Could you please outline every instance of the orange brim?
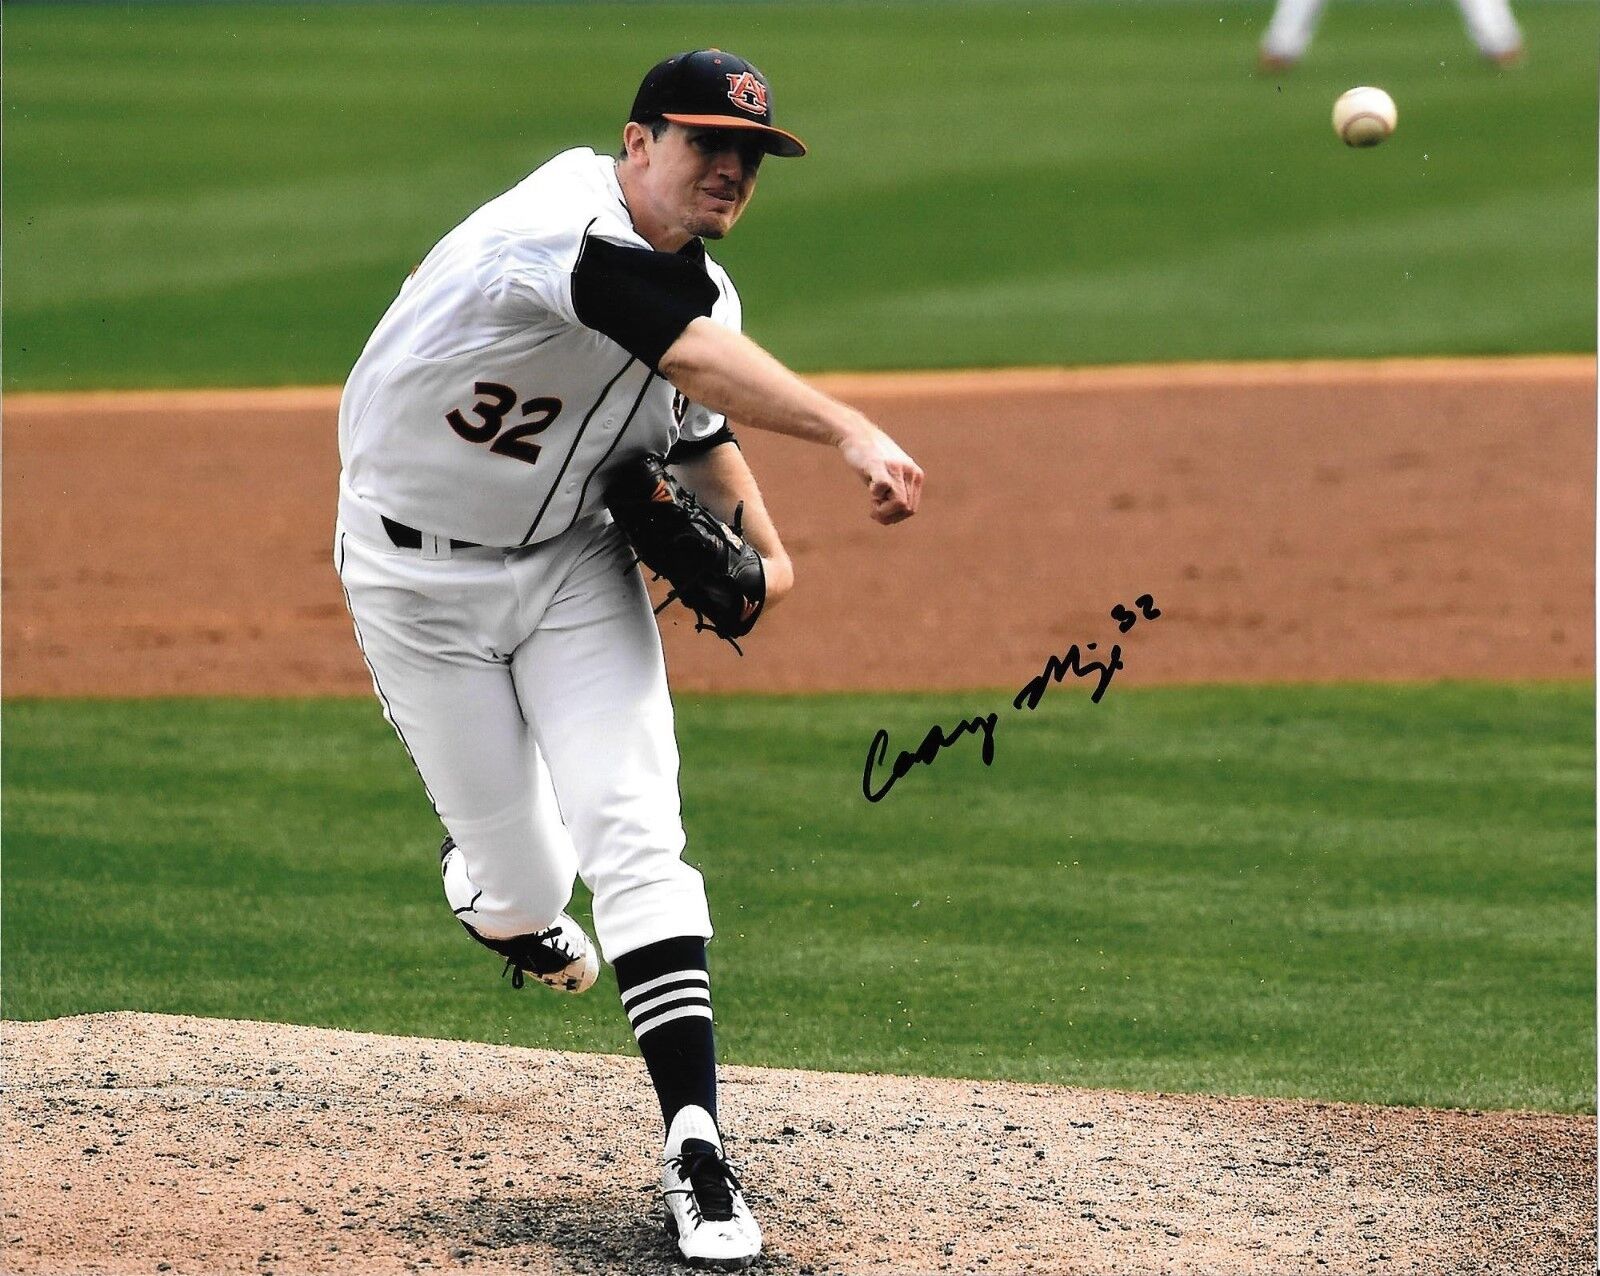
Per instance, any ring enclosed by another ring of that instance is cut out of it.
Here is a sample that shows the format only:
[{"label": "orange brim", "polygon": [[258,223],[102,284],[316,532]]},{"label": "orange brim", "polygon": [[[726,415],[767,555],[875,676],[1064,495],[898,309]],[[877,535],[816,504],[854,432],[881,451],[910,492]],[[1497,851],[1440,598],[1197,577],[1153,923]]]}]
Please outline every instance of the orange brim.
[{"label": "orange brim", "polygon": [[708,128],[753,131],[764,134],[764,148],[768,153],[781,157],[799,157],[808,153],[805,144],[796,136],[778,128],[735,116],[672,114],[667,114],[661,117],[678,124]]}]

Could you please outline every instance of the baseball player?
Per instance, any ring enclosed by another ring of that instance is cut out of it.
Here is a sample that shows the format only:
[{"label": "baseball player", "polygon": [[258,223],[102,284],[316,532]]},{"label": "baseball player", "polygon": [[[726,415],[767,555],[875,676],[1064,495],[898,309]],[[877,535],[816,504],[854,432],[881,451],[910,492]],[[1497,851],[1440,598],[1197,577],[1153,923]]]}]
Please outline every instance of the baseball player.
[{"label": "baseball player", "polygon": [[[1326,0],[1278,0],[1260,45],[1259,62],[1262,69],[1268,71],[1288,70],[1298,62],[1309,47]],[[1471,39],[1484,57],[1497,65],[1508,66],[1518,61],[1523,53],[1522,37],[1508,0],[1457,0]]]},{"label": "baseball player", "polygon": [[[673,720],[658,630],[635,556],[652,562],[646,546],[630,545],[605,505],[615,477],[664,456],[645,500],[667,516],[685,506],[757,580],[712,627],[731,636],[792,588],[793,569],[727,421],[831,446],[867,489],[870,517],[891,525],[917,512],[924,475],[912,459],[865,417],[807,384],[741,334],[740,296],[705,249],[740,220],[765,156],[801,157],[805,145],[773,124],[771,87],[757,67],[711,48],[669,57],[645,74],[614,157],[582,147],[559,154],[446,234],[405,281],[348,376],[339,411],[341,474],[334,558],[377,697],[411,757],[447,833],[440,852],[445,897],[468,934],[504,959],[519,988],[526,976],[573,993],[593,985],[601,953],[611,964],[666,1124],[661,1182],[670,1226],[687,1261],[723,1267],[748,1266],[760,1250],[761,1234],[726,1158],[718,1118],[707,939],[713,934],[701,874],[685,862]],[[566,911],[576,871],[591,890],[598,950]],[[693,605],[713,608],[709,586]]]}]

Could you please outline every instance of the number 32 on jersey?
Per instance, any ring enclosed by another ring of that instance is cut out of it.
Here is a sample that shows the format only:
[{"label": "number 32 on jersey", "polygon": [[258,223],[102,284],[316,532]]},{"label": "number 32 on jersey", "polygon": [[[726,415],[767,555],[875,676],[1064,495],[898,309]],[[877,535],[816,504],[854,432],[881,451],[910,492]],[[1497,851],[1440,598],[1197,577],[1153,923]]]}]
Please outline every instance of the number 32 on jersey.
[{"label": "number 32 on jersey", "polygon": [[[482,424],[471,424],[459,408],[453,408],[445,414],[445,420],[457,435],[468,442],[478,444],[487,443],[493,452],[531,464],[537,463],[541,445],[531,441],[531,437],[544,431],[558,417],[563,405],[559,397],[532,397],[518,406],[519,395],[513,388],[499,383],[480,381],[474,383],[473,392],[481,399],[469,408]],[[508,428],[502,428],[514,409],[518,411],[519,421]]]}]

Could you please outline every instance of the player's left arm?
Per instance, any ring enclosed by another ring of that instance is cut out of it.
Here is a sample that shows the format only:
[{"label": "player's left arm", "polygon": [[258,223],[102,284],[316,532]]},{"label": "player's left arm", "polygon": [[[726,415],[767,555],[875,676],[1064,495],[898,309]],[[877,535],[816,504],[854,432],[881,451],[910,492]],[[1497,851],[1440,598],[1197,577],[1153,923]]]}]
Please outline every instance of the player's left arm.
[{"label": "player's left arm", "polygon": [[671,469],[707,509],[725,524],[731,525],[735,508],[743,501],[742,534],[763,558],[766,577],[766,604],[768,608],[780,601],[793,588],[794,574],[792,563],[766,508],[754,476],[737,445],[728,442],[671,462]]}]

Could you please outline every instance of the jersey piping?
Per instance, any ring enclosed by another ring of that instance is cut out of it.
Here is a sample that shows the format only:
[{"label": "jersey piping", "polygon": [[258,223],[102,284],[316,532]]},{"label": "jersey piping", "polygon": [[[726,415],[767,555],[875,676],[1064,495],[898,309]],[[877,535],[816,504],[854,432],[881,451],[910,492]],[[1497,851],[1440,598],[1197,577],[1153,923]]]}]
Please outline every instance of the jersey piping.
[{"label": "jersey piping", "polygon": [[613,441],[599,461],[591,468],[583,483],[571,517],[568,524],[568,528],[575,524],[582,508],[591,482],[594,476],[607,462],[631,424],[650,386],[652,380],[657,374],[650,372],[646,377],[627,416]]},{"label": "jersey piping", "polygon": [[[545,497],[531,525],[518,545],[525,546],[530,542],[556,493],[594,415],[615,385],[636,361],[630,354],[625,363],[603,388],[583,418],[559,469],[546,491]],[[629,415],[630,421],[637,408],[637,400]],[[650,379],[648,375],[644,383],[647,387]]]}]

